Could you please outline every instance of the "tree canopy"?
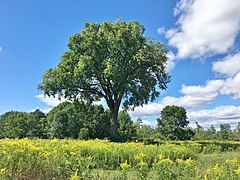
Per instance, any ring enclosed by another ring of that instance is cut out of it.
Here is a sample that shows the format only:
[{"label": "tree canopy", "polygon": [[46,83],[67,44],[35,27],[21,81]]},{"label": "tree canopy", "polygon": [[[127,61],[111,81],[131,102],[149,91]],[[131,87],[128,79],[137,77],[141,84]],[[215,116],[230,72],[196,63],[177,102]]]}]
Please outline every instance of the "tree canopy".
[{"label": "tree canopy", "polygon": [[93,101],[101,98],[105,99],[111,112],[111,131],[112,137],[116,136],[118,131],[118,113],[121,102],[127,108],[142,105],[154,100],[160,95],[160,90],[166,89],[169,77],[165,70],[166,69],[167,55],[168,52],[163,44],[159,42],[154,42],[153,39],[144,35],[144,26],[135,21],[126,22],[119,20],[115,22],[91,23],[85,23],[84,29],[69,38],[68,48],[70,49],[61,56],[61,60],[55,68],[47,70],[44,75],[42,81],[39,85],[39,89],[44,91],[45,95],[52,96],[64,97],[68,99]]},{"label": "tree canopy", "polygon": [[191,137],[195,134],[189,129],[187,129],[187,127],[189,123],[189,121],[187,121],[187,116],[185,108],[177,106],[167,106],[165,107],[164,107],[160,114],[160,118],[157,119],[158,124],[158,128],[161,134],[164,138],[172,140],[184,140],[191,139]]}]

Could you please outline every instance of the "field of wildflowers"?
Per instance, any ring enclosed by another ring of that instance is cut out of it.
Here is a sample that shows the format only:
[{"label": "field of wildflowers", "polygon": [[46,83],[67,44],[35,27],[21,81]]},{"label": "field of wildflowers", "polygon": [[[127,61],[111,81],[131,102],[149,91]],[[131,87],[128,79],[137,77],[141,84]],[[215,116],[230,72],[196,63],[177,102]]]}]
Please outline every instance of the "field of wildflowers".
[{"label": "field of wildflowers", "polygon": [[145,145],[141,142],[115,143],[104,140],[91,140],[87,141],[73,140],[61,140],[55,139],[49,140],[31,139],[0,139],[0,180],[10,179],[19,180],[65,180],[94,179],[181,179],[236,179],[240,179],[240,142],[204,142],[182,141],[162,142],[157,145]]}]

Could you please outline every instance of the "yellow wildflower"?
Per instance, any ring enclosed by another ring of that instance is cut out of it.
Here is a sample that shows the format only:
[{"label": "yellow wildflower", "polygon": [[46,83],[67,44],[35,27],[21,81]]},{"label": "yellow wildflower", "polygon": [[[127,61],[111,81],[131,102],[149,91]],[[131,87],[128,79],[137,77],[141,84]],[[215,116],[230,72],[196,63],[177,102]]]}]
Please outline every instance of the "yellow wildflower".
[{"label": "yellow wildflower", "polygon": [[218,162],[213,169],[212,167],[213,172],[219,173],[220,172],[220,168]]},{"label": "yellow wildflower", "polygon": [[142,160],[146,155],[141,151],[140,153],[134,156],[134,159],[137,160]]},{"label": "yellow wildflower", "polygon": [[164,158],[162,151],[159,156],[159,160],[165,159]]},{"label": "yellow wildflower", "polygon": [[191,158],[190,156],[189,158],[185,160],[186,164],[191,165],[194,163],[194,159],[193,161]]},{"label": "yellow wildflower", "polygon": [[158,162],[158,164],[167,164],[171,165],[175,163],[168,157],[168,158],[163,159]]},{"label": "yellow wildflower", "polygon": [[142,161],[138,163],[137,166],[142,167],[144,167],[148,164],[142,160],[140,160]]},{"label": "yellow wildflower", "polygon": [[0,175],[5,175],[6,174],[6,170],[7,169],[3,168],[1,169],[0,170]]},{"label": "yellow wildflower", "polygon": [[70,180],[80,180],[80,175],[79,177],[76,171],[75,174],[71,175]]},{"label": "yellow wildflower", "polygon": [[238,176],[240,176],[240,166],[235,170],[234,171]]},{"label": "yellow wildflower", "polygon": [[230,164],[234,164],[234,165],[238,164],[238,162],[237,158],[231,159],[230,161],[229,157],[226,161],[226,163]]},{"label": "yellow wildflower", "polygon": [[128,169],[132,167],[127,163],[127,159],[125,162],[120,164],[120,167],[123,169]]}]

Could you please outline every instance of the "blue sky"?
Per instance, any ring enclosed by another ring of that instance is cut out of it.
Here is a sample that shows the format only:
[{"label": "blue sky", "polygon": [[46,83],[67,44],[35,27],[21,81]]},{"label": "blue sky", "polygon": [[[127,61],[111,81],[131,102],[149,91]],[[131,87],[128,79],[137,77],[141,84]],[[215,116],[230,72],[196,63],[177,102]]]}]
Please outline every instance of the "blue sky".
[{"label": "blue sky", "polygon": [[188,117],[192,126],[196,120],[206,128],[212,124],[217,127],[221,124],[228,123],[234,127],[240,120],[240,41],[239,33],[240,27],[240,1],[232,0],[183,0],[177,1],[153,0],[149,1],[141,0],[126,0],[118,1],[106,0],[102,1],[96,0],[83,1],[77,0],[44,0],[40,1],[32,0],[9,0],[0,2],[0,81],[1,85],[0,92],[0,115],[10,110],[25,111],[31,111],[37,108],[47,111],[59,103],[57,99],[43,97],[42,92],[37,91],[37,86],[41,81],[42,76],[47,69],[56,66],[62,53],[67,50],[68,37],[78,32],[83,28],[85,22],[92,22],[115,21],[120,18],[126,21],[135,20],[144,25],[146,29],[145,34],[167,45],[170,51],[168,69],[172,79],[167,88],[156,101],[145,106],[136,108],[134,112],[129,112],[133,119],[141,117],[145,123],[153,125],[162,108],[167,105],[177,105],[185,107],[188,113]]}]

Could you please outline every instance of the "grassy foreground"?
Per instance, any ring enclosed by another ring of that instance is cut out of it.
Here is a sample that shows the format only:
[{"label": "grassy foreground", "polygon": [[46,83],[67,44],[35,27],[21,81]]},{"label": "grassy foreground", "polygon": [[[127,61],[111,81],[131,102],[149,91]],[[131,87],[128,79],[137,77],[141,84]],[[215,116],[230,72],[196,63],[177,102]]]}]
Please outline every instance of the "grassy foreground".
[{"label": "grassy foreground", "polygon": [[24,139],[18,140],[0,139],[0,180],[10,179],[21,180],[54,180],[103,179],[124,179],[187,179],[240,179],[240,142],[215,142],[211,141],[201,142],[185,141],[171,142],[163,141],[158,143],[158,145],[145,145],[142,143],[115,143],[104,140],[91,140],[87,141],[73,140],[42,140],[38,139],[34,140]]}]

